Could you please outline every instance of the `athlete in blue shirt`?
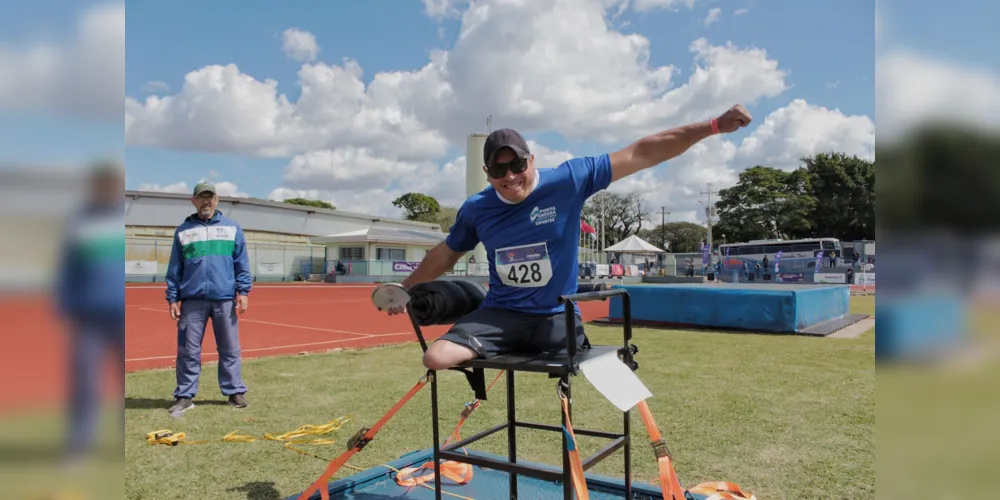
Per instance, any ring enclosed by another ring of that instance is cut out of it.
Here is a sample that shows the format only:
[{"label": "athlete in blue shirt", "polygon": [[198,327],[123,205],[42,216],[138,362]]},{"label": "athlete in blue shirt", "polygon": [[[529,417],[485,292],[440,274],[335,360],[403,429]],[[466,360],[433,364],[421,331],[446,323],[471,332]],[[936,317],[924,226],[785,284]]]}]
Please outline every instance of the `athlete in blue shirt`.
[{"label": "athlete in blue shirt", "polygon": [[[405,288],[436,279],[455,265],[461,257],[482,241],[488,255],[490,288],[481,307],[460,320],[425,352],[423,363],[430,370],[443,370],[478,357],[493,357],[513,352],[556,353],[564,351],[566,342],[563,309],[557,298],[577,291],[579,220],[586,200],[615,181],[678,156],[703,139],[718,133],[730,133],[748,125],[752,117],[738,104],[715,119],[672,129],[643,138],[614,153],[568,160],[554,169],[537,170],[524,138],[516,131],[508,129],[494,131],[487,137],[484,147],[485,170],[491,186],[465,200],[446,240],[430,250],[416,270],[401,283]],[[578,312],[577,328],[578,346],[589,346]],[[389,314],[403,313],[405,308],[395,308]]]}]

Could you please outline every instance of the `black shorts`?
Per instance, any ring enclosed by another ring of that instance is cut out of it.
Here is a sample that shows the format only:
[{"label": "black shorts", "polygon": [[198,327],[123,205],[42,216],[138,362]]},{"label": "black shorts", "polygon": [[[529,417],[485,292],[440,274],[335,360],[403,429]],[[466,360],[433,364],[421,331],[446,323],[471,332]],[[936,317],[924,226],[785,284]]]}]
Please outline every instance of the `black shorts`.
[{"label": "black shorts", "polygon": [[[528,354],[561,354],[566,352],[566,324],[564,312],[553,314],[531,314],[496,308],[482,307],[465,316],[455,323],[450,330],[439,339],[449,341],[472,349],[485,359],[513,353]],[[583,349],[590,346],[584,330],[582,319],[577,313],[575,323],[578,348]]]}]

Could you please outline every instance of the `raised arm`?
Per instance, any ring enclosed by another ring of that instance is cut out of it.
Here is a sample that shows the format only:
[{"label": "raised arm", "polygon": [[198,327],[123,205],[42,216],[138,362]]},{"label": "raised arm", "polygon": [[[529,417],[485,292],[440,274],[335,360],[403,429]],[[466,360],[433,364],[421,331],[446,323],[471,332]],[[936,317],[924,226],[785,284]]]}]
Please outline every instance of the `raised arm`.
[{"label": "raised arm", "polygon": [[740,105],[736,105],[717,118],[709,121],[681,126],[645,137],[610,155],[613,182],[681,155],[694,145],[706,138],[717,133],[731,133],[749,124],[752,119],[749,113]]}]

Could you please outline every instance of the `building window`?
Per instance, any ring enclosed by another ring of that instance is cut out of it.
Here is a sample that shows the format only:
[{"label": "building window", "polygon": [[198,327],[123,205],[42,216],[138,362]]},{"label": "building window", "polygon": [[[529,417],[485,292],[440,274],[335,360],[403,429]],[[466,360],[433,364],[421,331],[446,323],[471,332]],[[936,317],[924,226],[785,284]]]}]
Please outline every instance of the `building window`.
[{"label": "building window", "polygon": [[404,261],[406,260],[404,248],[376,248],[376,260],[381,261]]},{"label": "building window", "polygon": [[339,247],[339,259],[345,261],[361,261],[365,260],[365,247]]}]

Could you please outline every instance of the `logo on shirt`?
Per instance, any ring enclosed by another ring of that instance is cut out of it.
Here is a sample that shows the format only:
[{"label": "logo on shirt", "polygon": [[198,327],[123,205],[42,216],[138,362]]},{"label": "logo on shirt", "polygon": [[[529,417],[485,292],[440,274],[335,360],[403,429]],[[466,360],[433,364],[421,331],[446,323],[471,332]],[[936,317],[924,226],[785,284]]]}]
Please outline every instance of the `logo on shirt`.
[{"label": "logo on shirt", "polygon": [[555,222],[556,218],[556,208],[553,206],[542,209],[536,206],[532,210],[530,213],[529,218],[536,226]]}]

